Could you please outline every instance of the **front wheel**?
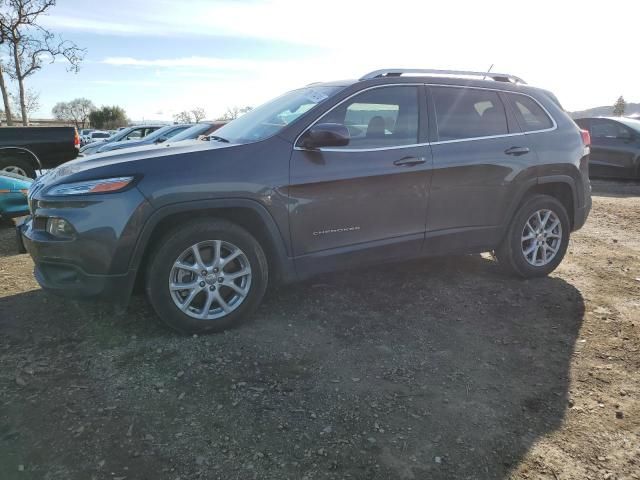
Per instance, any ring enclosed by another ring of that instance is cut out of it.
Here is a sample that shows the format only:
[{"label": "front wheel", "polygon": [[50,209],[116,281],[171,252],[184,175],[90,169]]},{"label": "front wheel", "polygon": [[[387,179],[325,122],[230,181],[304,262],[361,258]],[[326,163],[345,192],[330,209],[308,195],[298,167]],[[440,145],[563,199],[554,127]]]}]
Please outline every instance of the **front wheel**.
[{"label": "front wheel", "polygon": [[36,177],[35,169],[33,167],[27,160],[20,158],[8,158],[4,159],[0,159],[0,171],[3,171],[35,179]]},{"label": "front wheel", "polygon": [[535,195],[528,198],[519,208],[513,218],[503,242],[496,251],[496,255],[501,265],[509,272],[525,278],[546,276],[558,267],[565,255],[569,240],[570,230],[569,218],[565,208],[556,198],[546,195]]},{"label": "front wheel", "polygon": [[153,254],[147,271],[146,288],[148,297],[155,310],[164,322],[173,328],[184,333],[205,333],[219,331],[235,326],[258,306],[266,290],[268,279],[268,269],[265,254],[256,239],[244,229],[228,221],[215,219],[203,219],[179,226],[170,231],[159,243],[159,247]]}]

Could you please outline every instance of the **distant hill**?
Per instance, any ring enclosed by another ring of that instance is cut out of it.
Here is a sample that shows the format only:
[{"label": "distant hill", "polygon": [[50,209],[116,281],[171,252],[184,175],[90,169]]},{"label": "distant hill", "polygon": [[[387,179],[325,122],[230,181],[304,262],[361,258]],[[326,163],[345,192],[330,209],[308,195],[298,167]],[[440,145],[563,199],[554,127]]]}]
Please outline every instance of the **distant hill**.
[{"label": "distant hill", "polygon": [[[576,118],[598,116],[612,116],[613,112],[613,105],[607,106],[596,107],[589,109],[581,111],[569,112],[572,118]],[[640,103],[627,103],[625,111],[625,116],[640,116]]]}]

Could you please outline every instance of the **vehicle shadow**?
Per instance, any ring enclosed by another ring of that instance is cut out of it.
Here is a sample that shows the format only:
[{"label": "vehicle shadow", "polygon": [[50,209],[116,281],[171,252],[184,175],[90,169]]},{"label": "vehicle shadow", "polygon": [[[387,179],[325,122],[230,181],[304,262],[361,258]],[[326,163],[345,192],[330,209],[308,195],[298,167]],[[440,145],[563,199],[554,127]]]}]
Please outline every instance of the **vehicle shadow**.
[{"label": "vehicle shadow", "polygon": [[[578,289],[557,277],[524,281],[503,276],[493,261],[477,256],[432,259],[324,277],[270,298],[266,310],[295,306],[286,310],[299,321],[303,318],[323,331],[331,348],[309,345],[311,358],[323,359],[311,367],[314,372],[331,372],[308,380],[312,383],[328,382],[320,396],[330,399],[331,377],[344,379],[353,407],[335,406],[327,417],[342,417],[344,410],[356,412],[361,421],[343,425],[348,431],[367,431],[376,440],[369,450],[385,468],[374,478],[506,478],[535,442],[561,426],[567,408],[570,368],[584,314],[584,301]],[[357,476],[357,468],[348,472]]]},{"label": "vehicle shadow", "polygon": [[620,179],[591,179],[592,195],[599,196],[619,198],[634,197],[640,197],[640,181],[636,180]]},{"label": "vehicle shadow", "polygon": [[[27,439],[56,443],[57,432],[69,427],[45,413],[57,402],[56,390],[66,391],[65,381],[89,386],[74,393],[74,404],[91,404],[93,409],[114,404],[132,416],[111,416],[90,442],[72,436],[43,456],[43,463],[64,464],[69,478],[83,478],[81,458],[109,457],[112,472],[125,464],[132,475],[138,470],[130,450],[146,451],[142,435],[128,437],[121,458],[108,433],[122,437],[133,421],[159,444],[171,446],[139,459],[156,458],[158,471],[168,464],[183,476],[196,475],[196,455],[200,471],[231,478],[268,478],[464,479],[506,479],[535,443],[561,426],[568,406],[570,366],[584,314],[584,301],[580,291],[557,276],[527,281],[505,277],[492,260],[479,256],[423,260],[333,274],[272,291],[251,321],[227,334],[193,338],[176,336],[156,324],[153,313],[143,299],[134,299],[127,315],[116,318],[87,306],[34,291],[0,298],[0,334],[13,356],[36,349],[53,364],[57,355],[69,371],[74,369],[60,340],[65,337],[79,367],[72,380],[58,379],[46,399],[31,400],[28,419],[17,421],[25,451],[34,448]],[[145,463],[145,475],[154,473],[154,463]],[[177,392],[185,393],[187,400],[177,401]],[[186,372],[180,380],[174,377],[178,369]],[[157,422],[166,416],[180,421]]]}]

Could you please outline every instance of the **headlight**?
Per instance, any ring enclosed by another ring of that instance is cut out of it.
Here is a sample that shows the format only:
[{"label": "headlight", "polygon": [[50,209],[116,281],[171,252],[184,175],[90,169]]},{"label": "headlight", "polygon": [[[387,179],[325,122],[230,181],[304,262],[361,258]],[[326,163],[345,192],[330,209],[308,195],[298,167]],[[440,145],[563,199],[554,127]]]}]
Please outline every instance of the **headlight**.
[{"label": "headlight", "polygon": [[48,191],[45,195],[54,196],[79,195],[98,193],[116,192],[125,188],[133,181],[134,177],[116,177],[118,178],[113,178],[63,184],[55,186]]}]

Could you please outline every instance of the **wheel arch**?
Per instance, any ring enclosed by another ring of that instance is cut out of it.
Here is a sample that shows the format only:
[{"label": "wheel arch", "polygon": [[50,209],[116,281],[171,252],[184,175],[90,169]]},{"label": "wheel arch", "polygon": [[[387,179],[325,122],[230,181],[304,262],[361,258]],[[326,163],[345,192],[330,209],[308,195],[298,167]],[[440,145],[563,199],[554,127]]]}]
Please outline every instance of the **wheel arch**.
[{"label": "wheel arch", "polygon": [[576,208],[578,204],[577,193],[575,181],[570,175],[553,175],[534,178],[525,183],[519,192],[509,211],[505,225],[504,232],[508,231],[508,226],[516,212],[524,202],[529,195],[536,194],[544,194],[554,197],[562,203],[566,210],[573,230],[575,223]]},{"label": "wheel arch", "polygon": [[33,165],[34,169],[42,169],[42,164],[38,156],[34,152],[27,148],[23,147],[12,147],[0,147],[0,159],[8,157],[12,158],[16,156],[23,158],[27,158]]},{"label": "wheel arch", "polygon": [[296,279],[295,269],[293,262],[288,255],[288,249],[283,237],[275,221],[266,208],[256,201],[247,199],[213,200],[181,203],[163,207],[155,212],[146,223],[135,247],[133,252],[130,269],[136,271],[136,286],[140,286],[151,255],[165,233],[180,223],[190,221],[196,218],[222,218],[241,226],[254,236],[265,250],[270,270],[274,275],[275,281],[285,283]]}]

